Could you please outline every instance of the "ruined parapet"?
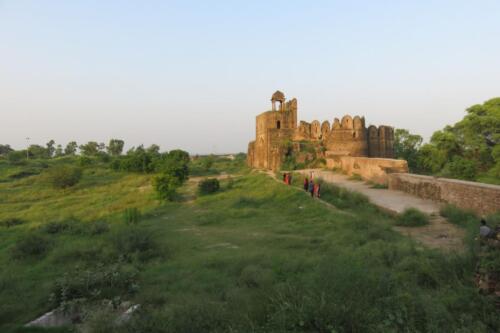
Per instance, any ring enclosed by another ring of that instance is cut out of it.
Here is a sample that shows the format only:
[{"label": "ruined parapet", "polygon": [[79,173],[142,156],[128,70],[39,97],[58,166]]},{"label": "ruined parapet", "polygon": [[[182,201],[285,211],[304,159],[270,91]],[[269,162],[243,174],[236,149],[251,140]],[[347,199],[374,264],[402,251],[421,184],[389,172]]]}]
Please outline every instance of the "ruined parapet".
[{"label": "ruined parapet", "polygon": [[315,120],[311,123],[311,139],[315,140],[319,140],[321,136],[321,126],[319,121]]},{"label": "ruined parapet", "polygon": [[330,132],[330,123],[328,121],[324,121],[321,126],[321,139],[324,140],[329,136]]},{"label": "ruined parapet", "polygon": [[371,124],[368,128],[367,133],[368,137],[368,141],[369,157],[376,157],[380,156],[379,143],[379,133],[377,127]]},{"label": "ruined parapet", "polygon": [[382,125],[378,127],[379,143],[379,157],[392,158],[394,157],[394,132],[393,128],[389,126]]},{"label": "ruined parapet", "polygon": [[255,141],[251,141],[248,145],[247,156],[247,165],[250,167],[254,167],[254,163],[255,145]]},{"label": "ruined parapet", "polygon": [[309,140],[311,137],[311,124],[307,122],[301,120],[298,128],[294,136],[294,140],[299,140],[297,141],[304,140]]},{"label": "ruined parapet", "polygon": [[368,156],[368,144],[366,138],[366,130],[364,126],[364,118],[357,116],[353,119],[350,115],[345,115],[340,122],[336,117],[333,126],[327,138],[324,140],[326,149],[333,154],[348,156]]}]

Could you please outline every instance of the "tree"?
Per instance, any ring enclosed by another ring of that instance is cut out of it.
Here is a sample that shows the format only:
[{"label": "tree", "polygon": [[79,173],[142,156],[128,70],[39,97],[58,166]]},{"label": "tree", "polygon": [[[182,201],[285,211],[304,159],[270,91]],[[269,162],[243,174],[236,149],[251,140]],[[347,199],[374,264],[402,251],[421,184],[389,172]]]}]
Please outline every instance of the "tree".
[{"label": "tree", "polygon": [[93,141],[90,141],[86,144],[80,145],[80,147],[79,147],[82,154],[82,155],[87,156],[95,156],[98,154],[99,150],[99,145],[97,142]]},{"label": "tree", "polygon": [[424,139],[420,135],[412,134],[406,129],[396,129],[395,132],[394,149],[396,158],[401,158],[407,161],[409,166],[410,170],[414,170],[418,168],[417,167],[418,152]]},{"label": "tree", "polygon": [[29,155],[31,157],[37,159],[37,158],[40,159],[46,158],[48,157],[48,153],[46,148],[42,146],[32,144],[34,145],[30,145],[28,149]]},{"label": "tree", "polygon": [[7,145],[0,144],[0,155],[6,155],[13,151],[15,151],[9,146],[11,145],[5,144]]},{"label": "tree", "polygon": [[173,150],[167,154],[162,154],[155,162],[155,170],[159,172],[168,174],[178,178],[181,183],[188,179],[189,171],[188,165],[190,160],[187,152],[180,150]]},{"label": "tree", "polygon": [[157,197],[161,200],[165,200],[172,201],[175,197],[177,188],[180,187],[181,183],[177,177],[167,174],[162,174],[153,178],[153,187],[157,193]]},{"label": "tree", "polygon": [[66,146],[64,150],[64,154],[67,155],[75,155],[78,146],[76,142],[74,141],[70,141]]},{"label": "tree", "polygon": [[48,158],[52,158],[55,152],[55,146],[54,148],[55,142],[54,140],[50,140],[50,141],[46,143],[46,150],[47,156]]},{"label": "tree", "polygon": [[440,172],[447,160],[446,156],[444,152],[438,149],[432,144],[424,144],[419,151],[416,164],[418,172],[429,173],[435,173]]},{"label": "tree", "polygon": [[63,150],[62,145],[58,144],[56,149],[55,152],[55,157],[60,157],[64,155],[64,151]]},{"label": "tree", "polygon": [[123,140],[115,139],[111,139],[109,142],[107,149],[108,153],[113,156],[118,156],[122,154],[123,149],[124,145],[124,141]]}]

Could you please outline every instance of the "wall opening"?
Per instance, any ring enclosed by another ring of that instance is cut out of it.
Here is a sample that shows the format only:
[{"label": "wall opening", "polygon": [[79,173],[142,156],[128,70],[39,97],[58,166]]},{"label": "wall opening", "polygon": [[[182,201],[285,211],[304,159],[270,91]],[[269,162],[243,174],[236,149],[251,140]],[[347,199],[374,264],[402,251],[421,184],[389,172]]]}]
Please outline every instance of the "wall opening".
[{"label": "wall opening", "polygon": [[281,124],[280,121],[277,121],[277,129],[280,129],[281,128]]}]

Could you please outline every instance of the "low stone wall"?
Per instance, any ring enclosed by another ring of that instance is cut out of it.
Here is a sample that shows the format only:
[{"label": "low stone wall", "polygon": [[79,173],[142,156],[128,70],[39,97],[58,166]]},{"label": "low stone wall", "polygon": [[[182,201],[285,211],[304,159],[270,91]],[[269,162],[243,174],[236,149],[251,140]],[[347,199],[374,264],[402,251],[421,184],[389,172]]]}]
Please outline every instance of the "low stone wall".
[{"label": "low stone wall", "polygon": [[465,181],[404,173],[394,173],[389,175],[389,180],[388,184],[390,189],[403,191],[425,199],[429,199],[452,204],[462,209],[472,210],[478,214],[483,215],[493,213],[500,210],[500,186],[496,185]]},{"label": "low stone wall", "polygon": [[358,157],[342,156],[326,158],[327,168],[334,169],[339,169],[350,176],[357,174],[366,180],[369,180],[381,184],[388,184],[388,174],[396,172],[401,173],[408,172],[408,166],[406,161],[402,160],[379,158]]}]

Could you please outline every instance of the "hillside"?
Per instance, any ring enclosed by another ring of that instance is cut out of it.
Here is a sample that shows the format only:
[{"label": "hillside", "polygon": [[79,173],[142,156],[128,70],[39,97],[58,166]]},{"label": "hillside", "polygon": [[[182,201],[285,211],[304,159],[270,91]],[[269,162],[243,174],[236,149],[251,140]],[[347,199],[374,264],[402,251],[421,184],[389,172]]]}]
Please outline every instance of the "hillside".
[{"label": "hillside", "polygon": [[[325,205],[294,188],[286,186],[266,175],[248,171],[236,162],[215,163],[210,173],[232,172],[231,176],[221,180],[221,190],[216,194],[200,196],[196,192],[196,179],[186,183],[175,202],[161,203],[155,199],[148,175],[113,171],[101,165],[85,166],[82,181],[73,188],[57,190],[47,186],[34,161],[28,166],[1,166],[0,199],[0,292],[0,332],[16,331],[19,326],[58,306],[85,308],[91,331],[98,332],[400,332],[491,332],[500,330],[500,323],[492,301],[478,294],[473,282],[475,255],[473,249],[463,254],[444,253],[423,248],[391,229],[396,219],[379,211],[355,195],[343,194],[341,210]],[[126,301],[142,306],[131,322],[112,329],[111,313],[98,306],[106,299],[118,303]],[[130,217],[131,207],[139,208],[140,217]],[[18,221],[7,226],[6,221]]]}]

